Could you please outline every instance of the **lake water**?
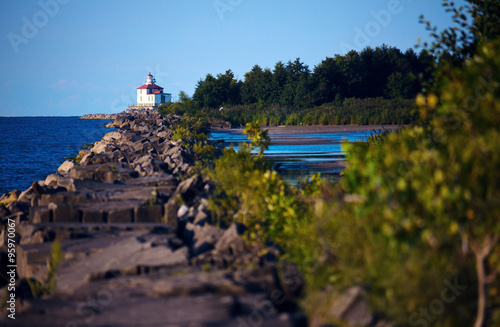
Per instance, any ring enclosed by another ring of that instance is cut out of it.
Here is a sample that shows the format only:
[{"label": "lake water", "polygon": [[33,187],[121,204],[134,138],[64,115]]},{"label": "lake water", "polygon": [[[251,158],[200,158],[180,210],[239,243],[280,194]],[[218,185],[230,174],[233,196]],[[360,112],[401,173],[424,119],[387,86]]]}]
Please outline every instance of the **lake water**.
[{"label": "lake water", "polygon": [[[320,173],[324,178],[336,179],[343,168],[343,163],[345,159],[345,154],[342,150],[341,146],[343,142],[347,142],[366,141],[368,137],[374,133],[374,131],[327,132],[323,133],[287,134],[286,130],[282,133],[275,129],[270,134],[271,140],[271,144],[264,154],[266,158],[273,162],[273,165],[280,166],[278,170],[283,177],[293,183],[296,183],[298,177],[305,177],[315,173]],[[212,130],[210,139],[218,141],[224,141],[228,147],[232,145],[237,149],[238,142],[239,143],[248,141],[246,135],[242,135],[242,130]]]},{"label": "lake water", "polygon": [[109,120],[82,120],[77,117],[0,117],[0,133],[2,137],[0,144],[0,196],[5,193],[14,189],[23,190],[27,189],[33,181],[44,180],[47,175],[55,173],[59,165],[64,161],[66,157],[76,155],[82,149],[84,144],[88,144],[98,141],[107,133],[114,129],[103,128]]},{"label": "lake water", "polygon": [[[67,157],[76,155],[85,145],[98,141],[107,133],[113,130],[104,127],[110,120],[82,120],[77,117],[0,117],[0,131],[2,138],[0,145],[0,195],[15,189],[24,190],[28,188],[32,182],[45,179],[47,175],[55,173],[58,167]],[[375,132],[371,131],[326,132],[316,133],[288,133],[283,129],[275,129],[270,132],[272,143],[264,155],[276,165],[280,165],[279,171],[284,177],[292,182],[296,182],[297,178],[319,172],[325,177],[335,178],[343,168],[341,163],[345,157],[340,146],[342,142],[366,141],[367,137]],[[226,141],[227,146],[247,141],[246,135],[242,135],[242,130],[213,130],[210,139]]]}]

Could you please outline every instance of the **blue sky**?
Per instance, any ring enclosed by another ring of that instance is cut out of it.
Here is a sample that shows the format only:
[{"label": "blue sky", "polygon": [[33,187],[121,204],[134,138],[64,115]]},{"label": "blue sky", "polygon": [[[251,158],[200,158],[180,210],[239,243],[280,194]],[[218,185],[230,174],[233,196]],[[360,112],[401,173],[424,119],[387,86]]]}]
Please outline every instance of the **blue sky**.
[{"label": "blue sky", "polygon": [[156,73],[157,83],[176,98],[181,89],[192,95],[197,81],[208,73],[215,75],[230,69],[240,78],[256,64],[273,69],[275,62],[293,60],[298,57],[312,68],[325,58],[344,53],[349,49],[361,50],[366,46],[390,45],[405,50],[414,46],[419,36],[426,40],[428,33],[418,21],[419,14],[423,14],[441,28],[449,26],[451,21],[438,0],[266,0],[167,0],[161,1],[101,0],[1,0],[0,8],[0,116],[72,116],[99,112],[112,113],[119,112],[135,101],[135,90],[144,83],[148,72]]}]

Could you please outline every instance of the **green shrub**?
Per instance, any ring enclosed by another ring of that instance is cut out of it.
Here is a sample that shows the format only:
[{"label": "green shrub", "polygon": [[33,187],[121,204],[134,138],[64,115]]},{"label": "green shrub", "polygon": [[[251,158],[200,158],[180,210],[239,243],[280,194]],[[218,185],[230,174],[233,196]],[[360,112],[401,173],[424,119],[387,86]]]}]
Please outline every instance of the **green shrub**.
[{"label": "green shrub", "polygon": [[498,271],[500,264],[499,231],[498,216],[500,212],[500,146],[500,86],[491,76],[500,76],[500,58],[496,55],[500,49],[500,41],[480,45],[479,53],[459,69],[449,68],[447,75],[438,76],[440,101],[432,94],[418,97],[422,116],[430,124],[404,129],[399,133],[390,133],[382,144],[350,144],[345,146],[350,168],[345,172],[342,182],[347,193],[355,195],[359,202],[352,206],[352,223],[346,235],[363,235],[354,245],[350,239],[340,237],[340,248],[362,247],[362,252],[349,252],[341,255],[343,276],[354,276],[349,282],[354,283],[369,282],[372,286],[372,300],[375,308],[384,312],[397,323],[415,322],[422,317],[418,312],[419,307],[428,307],[444,286],[443,281],[458,278],[458,283],[468,288],[434,323],[435,326],[472,325],[475,317],[469,313],[477,306],[480,315],[497,312],[500,304],[498,297],[499,283],[488,284],[485,271]]},{"label": "green shrub", "polygon": [[309,236],[311,223],[310,203],[310,197],[319,194],[324,186],[324,182],[318,175],[314,175],[309,179],[302,180],[299,187],[289,185],[274,171],[270,170],[269,164],[263,159],[263,153],[270,141],[266,131],[262,131],[256,123],[248,123],[245,133],[252,142],[238,145],[240,150],[236,151],[232,148],[225,149],[223,155],[215,161],[213,169],[206,171],[207,176],[216,182],[215,194],[210,198],[210,209],[220,224],[227,225],[234,221],[241,222],[248,227],[245,237],[250,243],[264,246],[270,241],[280,246],[283,251],[283,258],[293,260],[304,267],[309,263],[308,259],[313,255],[309,251],[314,248],[307,242],[296,242],[297,238],[302,234]]},{"label": "green shrub", "polygon": [[56,289],[56,271],[57,269],[64,259],[64,253],[62,250],[61,244],[57,241],[54,241],[51,248],[51,258],[47,260],[47,275],[43,283],[43,284],[35,280],[32,281],[31,279],[27,278],[28,285],[30,286],[32,293],[35,298],[42,295],[47,294],[53,294]]}]

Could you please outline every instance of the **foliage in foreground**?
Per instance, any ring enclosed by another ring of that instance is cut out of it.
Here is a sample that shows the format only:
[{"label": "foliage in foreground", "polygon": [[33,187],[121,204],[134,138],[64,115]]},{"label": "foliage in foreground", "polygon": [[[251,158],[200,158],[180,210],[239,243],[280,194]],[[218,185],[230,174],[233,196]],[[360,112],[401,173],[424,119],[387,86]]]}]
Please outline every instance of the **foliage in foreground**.
[{"label": "foliage in foreground", "polygon": [[500,302],[497,296],[500,286],[496,273],[500,270],[499,224],[500,208],[500,130],[500,84],[493,78],[500,75],[500,58],[496,55],[500,49],[500,41],[480,44],[478,53],[465,64],[463,69],[450,69],[450,74],[438,76],[441,105],[437,106],[432,94],[420,99],[422,116],[429,119],[429,125],[404,129],[401,133],[389,135],[382,146],[358,145],[346,145],[350,167],[342,180],[346,192],[355,194],[360,202],[353,206],[353,226],[348,233],[364,235],[358,246],[363,246],[363,252],[343,258],[346,271],[355,271],[353,282],[369,282],[373,285],[372,297],[376,308],[385,312],[399,322],[420,325],[428,321],[418,308],[428,308],[433,298],[440,298],[440,291],[447,285],[442,281],[455,279],[466,288],[438,317],[434,314],[435,326],[471,325],[475,317],[470,312],[478,311],[477,322],[499,314]]},{"label": "foliage in foreground", "polygon": [[307,196],[318,192],[323,181],[316,174],[308,181],[302,181],[300,187],[290,186],[274,171],[270,169],[269,163],[263,159],[263,151],[268,147],[270,140],[266,131],[261,130],[258,123],[248,123],[245,132],[251,142],[239,145],[238,152],[231,148],[224,150],[224,154],[215,161],[213,169],[207,170],[206,175],[216,182],[216,193],[210,200],[210,207],[213,214],[221,224],[226,225],[233,221],[244,223],[248,228],[246,236],[250,242],[264,246],[270,241],[282,247],[285,254],[296,258],[299,254],[301,245],[290,241],[289,237],[299,231],[310,216],[307,214],[310,203],[307,202]]},{"label": "foliage in foreground", "polygon": [[418,97],[423,124],[385,135],[381,140],[345,145],[349,164],[338,189],[320,183],[307,183],[301,187],[288,186],[274,173],[268,170],[260,155],[251,155],[263,138],[256,126],[250,134],[255,141],[243,147],[237,152],[230,148],[216,163],[210,176],[217,182],[219,193],[212,203],[218,217],[240,221],[249,226],[249,240],[263,243],[271,241],[283,248],[284,257],[295,262],[306,276],[309,291],[330,285],[341,288],[357,284],[366,285],[373,309],[399,325],[430,326],[483,325],[483,320],[491,325],[500,324],[500,283],[496,275],[500,268],[499,224],[500,206],[500,84],[493,78],[500,75],[500,41],[481,44],[477,54],[460,69],[448,67],[447,74],[437,75],[439,102],[433,93]]},{"label": "foliage in foreground", "polygon": [[[421,124],[363,143],[346,145],[349,166],[338,188],[311,182],[303,188],[287,187],[257,161],[251,163],[251,153],[229,152],[228,158],[217,161],[214,176],[221,190],[219,201],[230,203],[229,217],[250,224],[251,238],[261,242],[274,241],[283,249],[285,258],[294,261],[306,276],[309,293],[330,286],[340,289],[358,284],[366,287],[371,302],[379,317],[384,317],[399,326],[500,326],[500,225],[498,221],[500,210],[500,87],[498,80],[500,73],[500,40],[495,40],[491,33],[484,37],[474,33],[475,39],[464,52],[475,54],[463,56],[463,62],[451,61],[444,53],[435,76],[435,83],[416,99],[420,109]],[[478,2],[468,1],[478,7],[471,12],[477,12],[499,1]],[[498,25],[497,21],[481,29],[487,31]]]}]

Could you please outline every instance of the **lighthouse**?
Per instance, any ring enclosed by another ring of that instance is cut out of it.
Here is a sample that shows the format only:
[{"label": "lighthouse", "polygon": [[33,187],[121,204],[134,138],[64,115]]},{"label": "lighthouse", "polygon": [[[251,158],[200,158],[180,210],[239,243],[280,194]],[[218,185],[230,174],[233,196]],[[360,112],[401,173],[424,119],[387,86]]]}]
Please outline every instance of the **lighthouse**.
[{"label": "lighthouse", "polygon": [[[153,75],[149,73],[146,80],[145,84],[137,88],[137,107],[144,109],[154,109],[161,104],[164,104],[171,101],[171,93],[164,93],[164,88],[156,84],[156,81]],[[131,109],[133,107],[128,107]]]}]

